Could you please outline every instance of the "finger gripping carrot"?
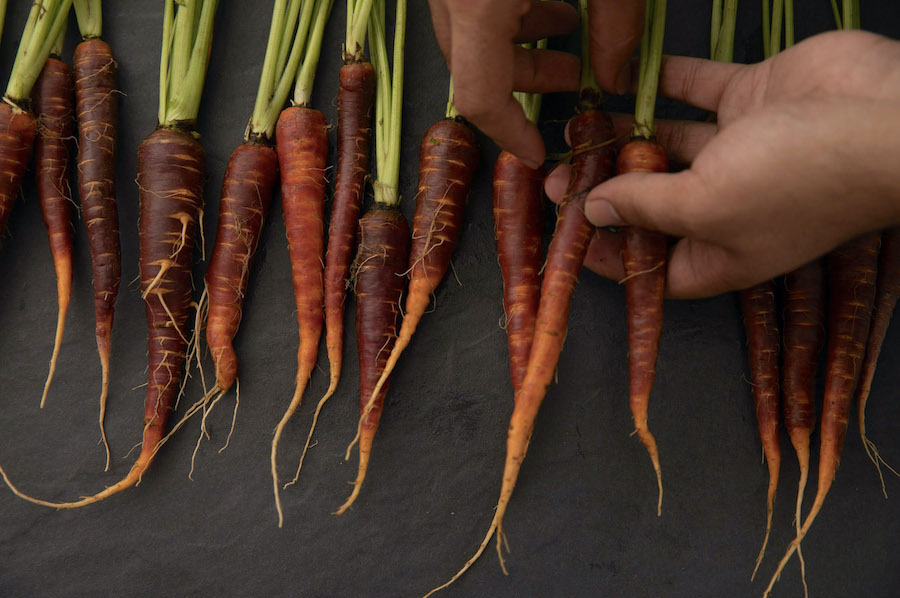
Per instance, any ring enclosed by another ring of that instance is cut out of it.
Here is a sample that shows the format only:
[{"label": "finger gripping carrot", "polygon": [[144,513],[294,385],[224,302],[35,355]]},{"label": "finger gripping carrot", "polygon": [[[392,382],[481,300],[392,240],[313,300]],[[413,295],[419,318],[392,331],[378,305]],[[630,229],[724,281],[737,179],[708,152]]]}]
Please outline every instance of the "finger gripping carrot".
[{"label": "finger gripping carrot", "polygon": [[430,302],[430,298],[442,280],[450,265],[452,253],[458,242],[466,202],[478,162],[477,140],[471,128],[460,119],[444,119],[432,125],[426,132],[420,145],[419,164],[419,176],[408,266],[409,284],[402,324],[395,343],[373,392],[377,394],[388,379],[401,354],[408,345]]},{"label": "finger gripping carrot", "polygon": [[323,323],[323,273],[325,172],[328,154],[327,124],[321,111],[299,107],[291,107],[281,113],[276,130],[278,156],[281,172],[281,192],[284,218],[290,258],[293,288],[296,302],[299,337],[295,390],[289,405],[276,428],[272,443],[270,460],[274,491],[280,527],[283,523],[276,463],[278,442],[287,423],[300,404],[304,390],[315,366]]},{"label": "finger gripping carrot", "polygon": [[340,71],[340,85],[338,93],[337,160],[334,198],[330,220],[325,270],[325,299],[326,345],[331,370],[328,396],[334,392],[340,377],[343,347],[343,313],[352,257],[355,248],[356,232],[368,168],[371,131],[370,121],[375,92],[375,70],[370,62],[355,62],[344,65]]},{"label": "finger gripping carrot", "polygon": [[5,173],[0,178],[0,234],[4,231],[14,203],[18,195],[24,176],[25,169],[31,152],[36,132],[36,120],[32,113],[9,99],[4,98],[0,105],[0,172]]},{"label": "finger gripping carrot", "polygon": [[262,228],[271,203],[273,191],[278,177],[278,158],[274,149],[260,142],[250,141],[239,146],[232,154],[225,173],[221,195],[216,240],[205,279],[209,297],[206,338],[215,366],[217,385],[222,392],[230,389],[237,376],[237,358],[233,345],[233,340],[241,320],[243,299],[248,285],[251,261],[256,250]]},{"label": "finger gripping carrot", "polygon": [[[115,304],[121,278],[121,261],[119,229],[115,189],[116,134],[118,118],[117,65],[109,44],[99,39],[90,39],[82,42],[76,47],[73,60],[78,128],[78,151],[77,164],[79,193],[83,217],[90,249],[94,291],[95,333],[101,365],[102,383],[99,422],[105,445],[104,417],[109,381],[110,338]],[[109,454],[107,445],[107,467]]]},{"label": "finger gripping carrot", "polygon": [[542,219],[542,189],[544,174],[544,168],[532,169],[508,152],[501,152],[495,164],[493,179],[493,213],[499,261],[503,282],[510,371],[513,389],[519,391],[526,373],[540,297],[540,286]]},{"label": "finger gripping carrot", "polygon": [[360,374],[359,383],[361,416],[359,435],[359,467],[352,494],[336,513],[341,514],[351,505],[358,495],[366,473],[373,441],[383,409],[384,398],[389,386],[389,379],[372,402],[370,398],[395,343],[400,299],[405,286],[410,237],[409,225],[398,209],[377,204],[359,222],[359,246],[354,265],[354,290],[356,298],[356,327]]},{"label": "finger gripping carrot", "polygon": [[779,476],[781,455],[778,431],[779,405],[779,335],[774,281],[767,281],[738,292],[748,344],[748,361],[759,435],[768,467],[769,478],[766,506],[766,529],[763,543],[754,568],[753,577],[762,560],[770,534],[775,494]]},{"label": "finger gripping carrot", "polygon": [[38,200],[48,235],[57,278],[58,316],[53,352],[41,402],[43,408],[55,370],[63,335],[72,286],[73,251],[72,204],[69,182],[69,158],[74,139],[74,121],[73,76],[68,64],[52,56],[46,62],[32,92],[34,110],[39,120],[37,137],[34,144]]},{"label": "finger gripping carrot", "polygon": [[[660,233],[634,227],[624,227],[623,232],[623,262],[625,273],[629,358],[630,405],[637,434],[649,453],[657,478],[659,490],[658,515],[661,511],[663,490],[657,444],[648,427],[648,413],[649,399],[655,376],[655,369],[662,329],[667,247],[666,236]],[[664,148],[653,140],[633,139],[620,150],[617,166],[618,173],[641,172],[668,172],[668,160]]]},{"label": "finger gripping carrot", "polygon": [[799,546],[822,507],[825,498],[834,480],[845,440],[851,402],[859,379],[875,300],[880,234],[871,233],[850,241],[830,253],[827,258],[828,306],[828,350],[826,364],[826,379],[820,429],[820,456],[816,497],[803,525],[789,546],[767,588],[766,595],[770,592],[782,570]]}]

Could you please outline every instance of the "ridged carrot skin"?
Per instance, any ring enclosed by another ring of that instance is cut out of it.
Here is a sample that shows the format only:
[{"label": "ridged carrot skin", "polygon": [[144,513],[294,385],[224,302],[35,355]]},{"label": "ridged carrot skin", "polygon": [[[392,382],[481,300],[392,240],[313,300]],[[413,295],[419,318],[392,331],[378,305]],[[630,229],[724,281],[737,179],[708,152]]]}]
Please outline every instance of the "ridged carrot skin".
[{"label": "ridged carrot skin", "polygon": [[[878,270],[877,289],[870,331],[857,394],[858,408],[858,427],[867,453],[875,464],[881,477],[880,464],[883,462],[873,442],[866,437],[865,411],[881,348],[887,333],[893,311],[900,296],[900,228],[893,228],[883,231]],[[884,490],[883,478],[881,483]]]},{"label": "ridged carrot skin", "polygon": [[135,485],[149,467],[163,438],[170,411],[180,386],[190,331],[187,327],[192,294],[191,271],[193,247],[202,205],[202,194],[205,175],[205,151],[189,130],[159,128],[146,137],[138,149],[138,185],[140,192],[139,226],[140,236],[140,276],[148,327],[148,374],[141,451],[126,477],[96,494],[73,502],[57,503],[36,499],[19,492],[0,469],[6,483],[17,496],[33,503],[59,509],[72,509],[95,503]]},{"label": "ridged carrot skin", "polygon": [[827,258],[828,310],[828,348],[824,397],[820,427],[820,443],[817,493],[812,506],[801,528],[782,559],[765,593],[767,596],[781,572],[802,541],[822,507],[825,498],[835,478],[845,440],[851,403],[859,380],[875,301],[880,234],[871,233],[850,241],[830,253]]},{"label": "ridged carrot skin", "polygon": [[[119,228],[115,188],[115,170],[117,146],[118,103],[117,78],[117,65],[110,46],[101,39],[87,39],[76,47],[73,60],[78,131],[78,153],[77,162],[79,197],[91,255],[91,265],[94,289],[95,333],[101,366],[102,385],[100,403],[99,426],[105,443],[104,420],[109,381],[110,344],[115,304],[121,277],[121,260]],[[109,451],[107,445],[107,468],[109,463]]]},{"label": "ridged carrot skin", "polygon": [[384,399],[389,387],[389,380],[383,385],[373,403],[370,399],[395,343],[400,311],[400,297],[407,284],[404,273],[407,269],[410,243],[410,231],[406,219],[396,207],[389,207],[377,204],[359,220],[359,245],[354,264],[354,288],[356,299],[356,328],[360,373],[359,383],[361,416],[359,435],[359,463],[358,472],[351,495],[336,513],[341,515],[354,501],[358,495],[366,474],[374,437],[383,411]]},{"label": "ridged carrot skin", "polygon": [[756,564],[757,568],[763,557],[770,534],[774,502],[780,470],[781,455],[778,422],[780,413],[779,406],[779,334],[774,280],[769,280],[738,292],[748,348],[747,352],[750,371],[750,382],[753,392],[758,431],[768,468],[769,479],[766,504],[766,529],[763,543]]},{"label": "ridged carrot skin", "polygon": [[281,171],[281,197],[291,265],[293,287],[296,303],[299,334],[298,362],[294,394],[286,411],[276,428],[271,451],[271,468],[280,527],[283,523],[276,463],[278,442],[285,426],[300,404],[304,391],[316,362],[323,323],[324,286],[323,281],[325,174],[328,155],[327,123],[321,111],[300,107],[292,107],[282,111],[276,130],[279,163]]},{"label": "ridged carrot skin", "polygon": [[21,186],[36,134],[37,122],[34,115],[15,102],[4,97],[4,101],[0,102],[0,174],[0,234],[4,231]]},{"label": "ridged carrot skin", "polygon": [[798,457],[800,473],[796,511],[797,526],[801,523],[800,509],[808,475],[810,454],[810,436],[814,426],[815,412],[815,386],[819,355],[824,344],[825,328],[825,277],[824,260],[817,259],[788,274],[785,278],[783,340],[782,381],[783,410],[785,426]]},{"label": "ridged carrot skin", "polygon": [[[629,360],[630,405],[637,435],[648,451],[656,473],[659,489],[658,514],[660,514],[663,494],[657,444],[648,426],[648,413],[649,399],[655,376],[655,369],[662,330],[667,248],[667,237],[660,233],[634,227],[624,227],[623,232],[623,263],[625,271]],[[619,174],[634,172],[669,172],[668,159],[664,148],[653,140],[633,139],[619,151],[617,170]]]},{"label": "ridged carrot skin", "polygon": [[495,234],[504,291],[504,304],[511,379],[514,392],[519,390],[526,373],[540,298],[542,255],[542,228],[543,212],[542,189],[545,171],[542,167],[533,170],[512,154],[503,151],[495,163],[493,178],[493,211]]},{"label": "ridged carrot skin", "polygon": [[419,175],[408,265],[409,287],[406,299],[402,324],[395,343],[372,394],[379,393],[411,339],[430,303],[431,298],[449,268],[452,254],[458,241],[463,219],[463,213],[479,159],[477,140],[473,131],[462,119],[442,119],[428,128],[422,140],[419,155]]},{"label": "ridged carrot skin", "polygon": [[53,378],[64,332],[66,316],[71,296],[73,264],[73,220],[69,160],[74,140],[74,86],[72,70],[65,62],[51,56],[45,64],[32,91],[33,109],[38,118],[38,132],[34,145],[34,153],[38,199],[48,236],[57,279],[58,317],[53,352],[41,402],[43,408]]},{"label": "ridged carrot skin", "polygon": [[475,553],[451,579],[430,591],[429,596],[453,583],[480,557],[495,531],[497,535],[497,550],[502,569],[506,572],[501,550],[503,543],[502,520],[512,495],[522,463],[525,457],[539,408],[553,380],[566,333],[571,299],[594,229],[584,214],[585,199],[589,190],[612,176],[615,159],[614,132],[609,116],[600,108],[599,95],[588,90],[582,93],[579,113],[569,121],[568,129],[573,153],[572,168],[566,192],[559,204],[556,227],[548,252],[540,294],[540,300],[526,375],[516,394],[508,431],[506,456],[499,498],[491,525]]},{"label": "ridged carrot skin", "polygon": [[330,382],[326,398],[335,392],[340,376],[343,350],[344,306],[349,281],[350,269],[355,247],[357,227],[368,171],[371,130],[371,115],[375,93],[375,70],[370,62],[350,62],[341,67],[338,95],[337,152],[336,179],[325,260],[325,311],[326,345],[330,368]]},{"label": "ridged carrot skin", "polygon": [[206,338],[215,367],[216,383],[220,391],[228,391],[236,381],[238,364],[233,341],[241,320],[243,300],[247,289],[252,261],[271,202],[275,185],[278,179],[278,156],[273,148],[259,141],[250,140],[234,149],[225,172],[220,201],[216,240],[205,278],[209,301]]}]

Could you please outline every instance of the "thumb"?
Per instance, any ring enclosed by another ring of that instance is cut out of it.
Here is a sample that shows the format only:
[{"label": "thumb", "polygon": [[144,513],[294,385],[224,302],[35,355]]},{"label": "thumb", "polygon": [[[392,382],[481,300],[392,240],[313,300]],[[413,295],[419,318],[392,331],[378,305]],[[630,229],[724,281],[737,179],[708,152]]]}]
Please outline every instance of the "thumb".
[{"label": "thumb", "polygon": [[706,193],[697,176],[689,170],[676,173],[630,173],[616,176],[593,188],[586,198],[585,215],[596,226],[615,226],[632,225],[680,237],[691,237],[693,229],[690,213]]}]

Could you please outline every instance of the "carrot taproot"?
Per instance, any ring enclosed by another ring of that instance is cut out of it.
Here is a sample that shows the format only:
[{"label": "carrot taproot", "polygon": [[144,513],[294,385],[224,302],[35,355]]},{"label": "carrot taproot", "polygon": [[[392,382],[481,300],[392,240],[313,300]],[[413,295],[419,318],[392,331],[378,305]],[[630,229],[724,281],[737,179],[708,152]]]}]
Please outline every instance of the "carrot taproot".
[{"label": "carrot taproot", "polygon": [[276,464],[278,442],[288,421],[299,406],[305,389],[315,365],[323,323],[324,286],[323,279],[325,173],[328,154],[327,124],[324,115],[318,110],[296,106],[282,112],[276,131],[279,163],[281,170],[281,194],[290,259],[299,333],[298,362],[294,393],[287,409],[276,428],[271,447],[271,470],[280,528],[284,523],[279,494],[279,485]]},{"label": "carrot taproot", "polygon": [[803,524],[781,560],[764,594],[769,595],[781,572],[806,535],[824,503],[825,498],[834,480],[845,440],[851,403],[860,376],[875,298],[880,234],[870,233],[850,241],[829,253],[827,260],[828,308],[828,351],[826,363],[826,379],[820,427],[820,443],[817,490],[813,504]]},{"label": "carrot taproot", "polygon": [[881,463],[896,475],[900,474],[884,461],[873,442],[866,435],[865,411],[880,353],[894,309],[900,295],[900,228],[893,228],[883,231],[878,270],[877,288],[871,325],[857,395],[857,407],[859,432],[867,454],[876,466],[884,495],[887,497]]},{"label": "carrot taproot", "polygon": [[58,316],[54,343],[48,376],[45,383],[40,406],[44,407],[54,374],[65,328],[65,322],[72,291],[73,251],[73,218],[71,192],[69,181],[69,159],[73,143],[74,123],[73,75],[69,65],[52,55],[45,64],[32,91],[33,109],[38,119],[37,135],[34,145],[38,199],[44,223],[47,229],[57,281]]},{"label": "carrot taproot", "polygon": [[104,423],[109,390],[111,335],[115,305],[121,278],[121,251],[115,181],[118,117],[117,63],[110,45],[100,38],[102,31],[101,0],[92,0],[87,3],[76,3],[75,10],[83,40],[76,47],[73,59],[78,137],[77,171],[80,203],[91,256],[95,321],[95,334],[101,367],[101,389],[98,421],[102,440],[106,451],[106,468],[110,467],[110,454]]},{"label": "carrot taproot", "polygon": [[810,450],[810,439],[815,417],[815,381],[818,364],[818,357],[824,342],[825,330],[825,279],[824,260],[817,259],[789,273],[785,278],[785,288],[783,306],[783,329],[782,388],[784,424],[797,455],[800,473],[795,511],[795,525],[798,531],[802,523],[801,509],[809,472]]},{"label": "carrot taproot", "polygon": [[[661,513],[663,490],[657,443],[648,426],[648,413],[649,399],[655,376],[655,370],[662,328],[667,249],[667,237],[658,232],[631,226],[623,228],[623,259],[626,292],[630,397],[629,402],[637,435],[648,451],[656,474],[659,489],[658,514]],[[622,174],[633,172],[668,172],[668,159],[664,148],[651,139],[634,138],[620,150],[617,163],[617,173]]]},{"label": "carrot taproot", "polygon": [[274,149],[263,140],[253,138],[234,149],[225,172],[221,195],[216,239],[205,278],[208,297],[206,340],[215,366],[216,388],[225,392],[232,387],[237,377],[237,359],[233,343],[241,318],[243,300],[249,280],[250,266],[272,198],[273,191],[278,178],[278,158]]},{"label": "carrot taproot", "polygon": [[335,514],[343,514],[358,496],[365,477],[374,439],[383,410],[385,397],[389,387],[389,380],[382,385],[380,393],[372,400],[373,392],[395,343],[401,295],[405,287],[410,238],[410,231],[405,217],[395,207],[376,205],[359,220],[359,247],[354,263],[354,291],[356,299],[356,327],[360,372],[359,376],[361,419],[359,434],[359,461],[358,472],[351,495]]},{"label": "carrot taproot", "polygon": [[370,122],[375,90],[375,70],[370,62],[350,62],[341,67],[338,92],[337,159],[334,198],[330,216],[325,264],[325,313],[326,347],[330,368],[329,386],[323,401],[333,395],[339,382],[343,358],[344,308],[352,260],[356,246],[356,233],[368,169],[371,128]]},{"label": "carrot taproot", "polygon": [[748,346],[747,353],[758,431],[768,469],[769,480],[766,501],[766,526],[763,542],[751,578],[753,578],[764,556],[770,534],[775,497],[780,471],[781,453],[779,441],[779,357],[780,353],[775,288],[774,281],[768,280],[738,292],[744,327]]},{"label": "carrot taproot", "polygon": [[540,298],[540,274],[542,258],[541,242],[542,232],[542,188],[545,170],[541,167],[533,169],[512,154],[504,151],[499,156],[495,164],[493,176],[493,216],[499,263],[503,281],[505,328],[507,334],[511,382],[515,392],[519,390],[526,374]]},{"label": "carrot taproot", "polygon": [[497,551],[504,574],[506,569],[502,554],[503,538],[502,521],[512,495],[530,440],[539,408],[552,382],[565,337],[572,294],[594,229],[584,214],[585,198],[590,189],[612,176],[615,157],[615,135],[610,118],[601,110],[599,93],[586,89],[581,92],[580,112],[569,121],[568,129],[573,151],[572,169],[564,197],[559,203],[557,223],[548,251],[540,293],[540,299],[526,374],[516,395],[507,435],[507,449],[500,493],[495,512],[489,528],[477,551],[451,579],[430,591],[427,596],[447,587],[467,571],[482,554],[495,532],[497,536]]},{"label": "carrot taproot", "polygon": [[379,394],[413,335],[430,302],[431,297],[449,268],[452,253],[457,244],[462,224],[463,213],[478,161],[477,141],[471,128],[459,116],[441,120],[429,127],[422,139],[419,156],[419,175],[408,267],[409,284],[401,328],[379,378],[372,391],[371,400]]}]

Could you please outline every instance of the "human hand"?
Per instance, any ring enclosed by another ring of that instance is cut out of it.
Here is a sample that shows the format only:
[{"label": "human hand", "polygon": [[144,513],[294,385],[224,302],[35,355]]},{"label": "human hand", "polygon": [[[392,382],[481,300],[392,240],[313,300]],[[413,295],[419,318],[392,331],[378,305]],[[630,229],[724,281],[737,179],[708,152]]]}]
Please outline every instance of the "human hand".
[{"label": "human hand", "polygon": [[[521,107],[512,96],[513,91],[546,93],[577,90],[579,83],[579,60],[571,54],[549,50],[526,50],[515,45],[574,31],[578,23],[577,11],[569,3],[529,0],[429,0],[436,37],[450,67],[454,83],[454,100],[458,111],[504,149],[514,154],[533,168],[544,162],[545,149],[537,128],[527,120]],[[626,91],[630,83],[630,68],[625,68],[640,37],[643,25],[644,0],[591,0],[590,6],[592,62],[599,82],[604,89]]]},{"label": "human hand", "polygon": [[[659,93],[719,114],[717,124],[693,122],[657,122],[658,139],[675,159],[691,164],[689,169],[673,174],[634,173],[618,176],[594,188],[586,199],[586,215],[596,226],[635,225],[681,237],[670,253],[667,275],[667,295],[674,297],[700,297],[745,287],[793,269],[858,234],[900,223],[900,184],[895,157],[900,154],[900,70],[900,43],[879,36],[860,32],[835,32],[816,36],[757,65],[738,65],[674,56],[663,61]],[[612,255],[617,248],[609,233],[602,233],[590,248],[588,265],[604,275],[617,276],[622,266]],[[558,167],[544,185],[549,196],[558,201],[564,192],[569,169]],[[620,131],[626,131],[630,119],[617,118]]]}]

